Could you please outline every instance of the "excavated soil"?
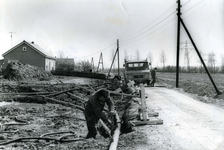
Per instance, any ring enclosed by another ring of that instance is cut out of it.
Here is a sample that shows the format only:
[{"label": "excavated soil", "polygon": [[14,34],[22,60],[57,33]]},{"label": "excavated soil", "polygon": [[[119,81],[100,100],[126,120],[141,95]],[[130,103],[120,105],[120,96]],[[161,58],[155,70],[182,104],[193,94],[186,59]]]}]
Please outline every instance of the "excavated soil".
[{"label": "excavated soil", "polygon": [[[73,77],[59,77],[54,76],[51,80],[47,80],[42,81],[35,79],[23,81],[11,81],[4,79],[0,79],[1,82],[0,95],[2,102],[0,102],[0,120],[1,124],[0,149],[20,150],[29,149],[36,149],[51,150],[76,149],[78,150],[83,149],[92,150],[107,149],[110,144],[109,138],[105,138],[98,133],[96,139],[85,139],[87,132],[86,124],[83,112],[81,109],[73,107],[69,104],[77,105],[84,108],[84,101],[88,100],[90,94],[92,89],[96,90],[103,87],[108,87],[110,83],[108,81]],[[147,138],[145,133],[138,131],[132,131],[134,132],[125,133],[120,135],[118,146],[118,150],[128,150],[147,145]],[[125,109],[124,101],[128,101],[124,97],[123,101],[121,96],[111,95],[111,96],[115,103],[116,109],[121,119]],[[66,102],[66,104],[58,104],[42,97],[52,94],[53,95],[48,97],[61,101]],[[66,93],[55,95],[52,93],[56,93],[67,90],[71,90],[69,93],[78,97],[77,98]],[[37,139],[41,137],[47,138],[49,139]],[[54,133],[56,134],[48,135],[50,133]],[[65,136],[64,139],[60,137]],[[40,94],[33,94],[38,93]]]}]

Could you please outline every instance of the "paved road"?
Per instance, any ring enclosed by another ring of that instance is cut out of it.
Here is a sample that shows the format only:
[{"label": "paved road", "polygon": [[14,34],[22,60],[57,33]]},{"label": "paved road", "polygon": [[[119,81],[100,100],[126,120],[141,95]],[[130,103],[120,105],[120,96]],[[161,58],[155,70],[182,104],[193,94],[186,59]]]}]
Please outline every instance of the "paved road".
[{"label": "paved road", "polygon": [[156,149],[185,150],[224,150],[224,110],[208,104],[203,103],[192,98],[186,95],[180,93],[176,91],[164,88],[158,87],[146,87],[145,90],[148,95],[146,101],[148,108],[156,112],[159,112],[159,116],[158,118],[164,121],[163,125],[152,126],[148,125],[146,126],[138,127],[138,129],[143,131],[148,134],[149,143],[149,147],[142,147],[138,150],[149,149]]}]

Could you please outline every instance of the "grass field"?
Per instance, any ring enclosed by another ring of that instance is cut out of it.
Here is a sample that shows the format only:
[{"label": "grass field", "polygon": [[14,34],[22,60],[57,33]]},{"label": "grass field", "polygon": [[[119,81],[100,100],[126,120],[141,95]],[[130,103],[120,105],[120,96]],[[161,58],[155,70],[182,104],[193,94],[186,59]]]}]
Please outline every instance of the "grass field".
[{"label": "grass field", "polygon": [[[184,92],[190,93],[197,97],[197,99],[207,103],[212,103],[219,106],[224,106],[224,94],[222,93],[221,95],[217,95],[217,92],[212,83],[210,79],[206,73],[202,74],[198,74],[192,73],[193,74],[184,73],[180,73],[179,76],[179,84],[178,89],[183,89]],[[157,83],[160,84],[165,84],[167,87],[172,88],[176,88],[176,73],[167,73],[157,72],[157,76],[158,80]],[[223,92],[224,90],[224,74],[211,74],[211,76],[219,92]]]}]

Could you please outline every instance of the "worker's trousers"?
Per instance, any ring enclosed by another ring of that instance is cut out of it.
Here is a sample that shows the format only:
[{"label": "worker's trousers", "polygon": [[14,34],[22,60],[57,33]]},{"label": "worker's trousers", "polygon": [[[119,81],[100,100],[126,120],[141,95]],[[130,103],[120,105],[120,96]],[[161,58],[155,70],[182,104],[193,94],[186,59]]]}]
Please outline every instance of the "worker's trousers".
[{"label": "worker's trousers", "polygon": [[87,134],[86,138],[95,138],[97,134],[96,125],[98,121],[99,120],[91,120],[87,121],[88,134]]}]

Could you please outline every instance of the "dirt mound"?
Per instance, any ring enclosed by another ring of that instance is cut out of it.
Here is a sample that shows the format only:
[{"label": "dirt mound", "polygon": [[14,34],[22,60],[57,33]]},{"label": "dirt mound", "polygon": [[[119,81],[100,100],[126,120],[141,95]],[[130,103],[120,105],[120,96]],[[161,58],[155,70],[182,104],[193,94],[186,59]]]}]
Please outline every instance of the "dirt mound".
[{"label": "dirt mound", "polygon": [[30,78],[38,78],[40,79],[47,78],[52,75],[51,73],[46,71],[43,69],[39,67],[34,66],[27,64],[23,64],[19,62],[13,62],[9,64],[8,65],[4,72],[4,78],[11,80],[15,80],[19,81],[20,80],[24,80]]}]

